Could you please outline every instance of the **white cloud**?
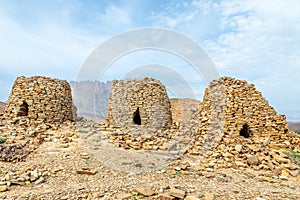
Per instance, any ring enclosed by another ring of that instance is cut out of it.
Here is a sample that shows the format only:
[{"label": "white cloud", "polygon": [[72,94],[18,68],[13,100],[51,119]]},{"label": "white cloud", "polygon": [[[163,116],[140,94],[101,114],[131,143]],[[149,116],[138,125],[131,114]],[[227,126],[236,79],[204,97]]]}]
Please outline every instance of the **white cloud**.
[{"label": "white cloud", "polygon": [[[170,17],[175,21],[171,27],[190,36],[201,44],[215,63],[221,74],[247,80],[255,83],[272,104],[282,112],[293,109],[299,109],[300,93],[296,88],[300,85],[299,80],[300,72],[299,67],[300,53],[300,1],[294,0],[284,0],[268,1],[248,0],[242,1],[236,0],[216,1],[195,1],[191,5],[186,6],[182,13],[173,12],[170,14],[166,12],[160,15],[160,23],[166,25]],[[193,24],[194,28],[186,25],[187,21],[183,21],[181,17],[188,13],[192,13],[195,15],[188,20],[188,24]],[[292,114],[287,117],[293,118]]]}]

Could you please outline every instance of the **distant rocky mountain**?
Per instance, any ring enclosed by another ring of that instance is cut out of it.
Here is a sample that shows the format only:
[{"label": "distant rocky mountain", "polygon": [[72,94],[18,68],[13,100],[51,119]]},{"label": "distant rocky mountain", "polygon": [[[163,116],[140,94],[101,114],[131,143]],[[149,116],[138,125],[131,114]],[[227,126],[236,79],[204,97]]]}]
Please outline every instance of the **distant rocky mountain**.
[{"label": "distant rocky mountain", "polygon": [[171,106],[172,118],[173,122],[187,122],[192,119],[193,110],[198,109],[201,103],[201,101],[194,99],[185,98],[181,99],[175,98],[171,98],[170,100]]},{"label": "distant rocky mountain", "polygon": [[0,114],[2,114],[6,105],[6,103],[5,102],[1,102],[0,100]]},{"label": "distant rocky mountain", "polygon": [[288,122],[289,128],[291,130],[293,130],[300,131],[300,122]]},{"label": "distant rocky mountain", "polygon": [[113,81],[102,82],[96,81],[82,81],[78,82],[74,81],[71,81],[70,84],[72,92],[73,101],[77,109],[77,116],[82,117],[96,121],[98,121],[106,118],[107,106],[112,86]]}]

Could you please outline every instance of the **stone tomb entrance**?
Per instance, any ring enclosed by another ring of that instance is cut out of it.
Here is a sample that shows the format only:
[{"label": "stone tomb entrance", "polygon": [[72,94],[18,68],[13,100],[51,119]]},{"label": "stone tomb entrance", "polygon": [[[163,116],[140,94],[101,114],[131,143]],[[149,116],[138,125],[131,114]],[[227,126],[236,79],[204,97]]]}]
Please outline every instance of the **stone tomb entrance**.
[{"label": "stone tomb entrance", "polygon": [[134,124],[141,125],[141,119],[139,110],[139,106],[136,111],[135,110],[133,120]]},{"label": "stone tomb entrance", "polygon": [[246,138],[250,137],[250,133],[248,124],[244,124],[241,130],[240,131],[240,136],[242,136]]},{"label": "stone tomb entrance", "polygon": [[28,107],[29,107],[26,101],[23,101],[18,110],[17,116],[28,116]]}]

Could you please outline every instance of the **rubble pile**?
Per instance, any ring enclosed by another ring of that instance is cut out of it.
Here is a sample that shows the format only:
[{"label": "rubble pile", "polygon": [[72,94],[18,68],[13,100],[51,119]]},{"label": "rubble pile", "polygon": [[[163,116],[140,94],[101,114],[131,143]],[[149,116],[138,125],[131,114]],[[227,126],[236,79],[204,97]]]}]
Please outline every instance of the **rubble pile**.
[{"label": "rubble pile", "polygon": [[37,169],[39,168],[31,169],[30,167],[26,167],[18,171],[12,172],[13,171],[8,172],[1,178],[0,179],[0,192],[4,192],[10,189],[10,187],[15,186],[28,186],[32,184],[39,184],[45,182],[49,174],[48,170],[42,169]]},{"label": "rubble pile", "polygon": [[255,169],[268,169],[276,171],[290,170],[291,174],[296,173],[295,170],[299,169],[286,154],[290,149],[300,153],[300,135],[288,130],[288,126],[284,115],[278,115],[272,107],[268,103],[261,93],[256,90],[253,84],[249,84],[245,81],[238,80],[228,77],[224,77],[217,80],[213,81],[205,91],[202,108],[199,112],[200,116],[200,121],[195,139],[190,146],[188,153],[202,156],[203,167],[221,168],[225,167],[244,168],[251,167]]},{"label": "rubble pile", "polygon": [[36,76],[28,78],[22,76],[17,78],[14,84],[7,103],[0,121],[0,137],[1,141],[0,152],[0,160],[9,162],[14,161],[25,161],[27,155],[35,149],[43,139],[42,136],[46,131],[52,129],[56,130],[65,126],[67,126],[72,129],[73,127],[74,119],[76,116],[76,109],[73,105],[70,86],[67,81],[39,76]]}]

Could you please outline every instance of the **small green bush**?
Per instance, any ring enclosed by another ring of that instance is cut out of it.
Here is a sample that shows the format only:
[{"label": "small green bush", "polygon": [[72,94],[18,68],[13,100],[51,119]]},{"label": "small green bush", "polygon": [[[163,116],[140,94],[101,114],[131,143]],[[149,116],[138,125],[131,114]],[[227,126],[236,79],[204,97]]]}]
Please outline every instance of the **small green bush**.
[{"label": "small green bush", "polygon": [[89,131],[81,129],[82,130],[78,130],[79,133],[88,133]]},{"label": "small green bush", "polygon": [[7,138],[8,137],[2,136],[0,136],[0,143],[2,143],[6,142]]},{"label": "small green bush", "polygon": [[300,153],[296,151],[292,150],[288,150],[284,153],[289,156],[289,158],[298,164],[300,164]]}]

